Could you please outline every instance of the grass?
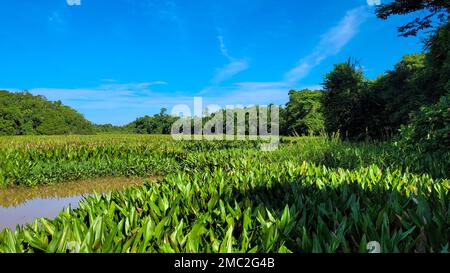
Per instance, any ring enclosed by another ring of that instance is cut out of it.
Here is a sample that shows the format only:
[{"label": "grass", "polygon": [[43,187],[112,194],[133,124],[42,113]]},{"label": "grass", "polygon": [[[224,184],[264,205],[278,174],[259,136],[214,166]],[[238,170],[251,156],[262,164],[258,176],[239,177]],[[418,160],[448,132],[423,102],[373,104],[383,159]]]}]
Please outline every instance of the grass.
[{"label": "grass", "polygon": [[[392,143],[347,143],[334,138],[318,137],[284,138],[279,149],[273,152],[260,152],[258,141],[228,142],[176,142],[165,136],[102,135],[84,137],[74,136],[64,139],[57,137],[40,137],[0,138],[0,175],[3,187],[55,184],[63,181],[106,176],[137,176],[164,175],[162,182],[132,187],[124,191],[86,198],[77,209],[64,211],[54,220],[38,219],[32,224],[13,231],[7,230],[0,233],[0,252],[295,252],[364,252],[368,241],[380,241],[383,252],[448,252],[450,237],[448,159],[443,155],[433,155],[431,161],[425,157],[405,154]],[[436,160],[440,156],[445,160]]]}]

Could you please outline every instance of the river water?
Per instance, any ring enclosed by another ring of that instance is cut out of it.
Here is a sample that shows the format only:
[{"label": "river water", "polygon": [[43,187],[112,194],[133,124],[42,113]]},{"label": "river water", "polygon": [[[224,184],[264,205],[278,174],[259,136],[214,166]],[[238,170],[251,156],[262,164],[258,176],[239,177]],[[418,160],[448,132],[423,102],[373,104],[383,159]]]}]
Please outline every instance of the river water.
[{"label": "river water", "polygon": [[17,225],[23,225],[32,223],[37,218],[44,218],[51,219],[56,217],[66,207],[77,208],[79,202],[86,196],[92,195],[94,192],[99,193],[104,193],[116,190],[122,190],[128,187],[142,184],[146,181],[153,180],[154,178],[143,179],[135,178],[101,178],[91,180],[61,183],[53,186],[46,186],[35,188],[22,188],[0,189],[0,231],[6,228],[15,230]]},{"label": "river water", "polygon": [[60,198],[45,198],[33,199],[15,207],[0,207],[0,230],[7,228],[14,230],[16,229],[16,225],[22,225],[32,223],[34,219],[43,217],[51,219],[59,215],[62,209],[66,208],[70,205],[71,209],[78,207],[78,203],[84,196],[72,196],[74,197]]}]

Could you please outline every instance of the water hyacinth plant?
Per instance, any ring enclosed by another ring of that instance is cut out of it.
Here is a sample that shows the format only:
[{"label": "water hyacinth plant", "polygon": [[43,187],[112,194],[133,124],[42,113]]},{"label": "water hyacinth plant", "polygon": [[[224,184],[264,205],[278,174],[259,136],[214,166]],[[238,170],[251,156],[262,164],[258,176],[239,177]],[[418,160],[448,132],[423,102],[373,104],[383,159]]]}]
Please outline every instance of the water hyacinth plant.
[{"label": "water hyacinth plant", "polygon": [[19,227],[14,231],[6,229],[0,233],[0,252],[199,252],[365,252],[368,241],[379,241],[383,252],[448,252],[450,233],[449,179],[437,174],[421,174],[411,165],[393,160],[398,156],[394,146],[386,143],[346,143],[333,138],[315,137],[286,139],[278,151],[262,153],[258,148],[259,142],[175,142],[166,137],[120,136],[108,141],[99,137],[78,138],[76,147],[57,138],[35,141],[32,137],[26,147],[18,146],[15,154],[2,149],[2,158],[8,157],[8,164],[15,158],[16,166],[2,164],[3,175],[6,187],[17,185],[32,186],[42,183],[59,183],[65,180],[76,180],[80,177],[114,175],[145,176],[151,174],[163,174],[163,179],[115,192],[85,198],[77,209],[65,209],[54,220],[38,219],[30,225]]}]

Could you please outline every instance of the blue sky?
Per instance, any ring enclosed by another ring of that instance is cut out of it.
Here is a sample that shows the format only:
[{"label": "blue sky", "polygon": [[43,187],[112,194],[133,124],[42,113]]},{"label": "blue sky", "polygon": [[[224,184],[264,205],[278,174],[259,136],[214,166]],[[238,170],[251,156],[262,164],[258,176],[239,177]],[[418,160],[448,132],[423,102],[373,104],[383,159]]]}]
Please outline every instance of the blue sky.
[{"label": "blue sky", "polygon": [[332,69],[334,63],[344,61],[350,56],[359,60],[370,79],[391,68],[403,55],[422,51],[420,38],[397,38],[396,27],[412,19],[407,16],[395,17],[383,22],[374,16],[374,7],[369,5],[367,0],[182,0],[81,0],[81,5],[68,5],[66,0],[0,0],[0,88],[14,91],[25,90],[45,96],[51,100],[59,100],[83,113],[89,120],[98,123],[126,124],[139,116],[157,113],[162,106],[170,109],[181,102],[192,106],[194,96],[202,96],[204,105],[215,104],[221,106],[278,103],[287,103],[289,89],[314,88],[321,84],[324,74]]}]

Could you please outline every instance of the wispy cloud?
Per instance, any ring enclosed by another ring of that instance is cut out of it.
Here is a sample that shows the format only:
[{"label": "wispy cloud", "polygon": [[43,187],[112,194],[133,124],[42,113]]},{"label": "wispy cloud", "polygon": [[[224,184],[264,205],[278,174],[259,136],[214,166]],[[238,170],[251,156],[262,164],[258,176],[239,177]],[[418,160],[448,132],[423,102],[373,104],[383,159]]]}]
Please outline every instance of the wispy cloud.
[{"label": "wispy cloud", "polygon": [[[240,82],[229,86],[223,87],[211,86],[205,89],[201,94],[218,94],[220,95],[208,97],[207,100],[214,99],[221,103],[244,104],[254,104],[283,103],[288,100],[288,90],[294,88],[298,88],[297,83],[307,75],[316,66],[329,57],[338,54],[352,39],[357,33],[361,24],[368,18],[368,11],[365,5],[357,8],[347,11],[346,15],[335,25],[323,34],[318,44],[310,54],[300,60],[297,66],[293,68],[286,73],[281,81],[267,82]],[[218,36],[221,51],[222,55],[229,59],[230,63],[219,71],[216,76],[222,73],[232,75],[238,73],[240,69],[247,68],[242,63],[242,68],[237,64],[232,65],[234,59],[230,57],[222,36]],[[307,89],[318,90],[323,88],[319,85],[304,85],[299,89]]]},{"label": "wispy cloud", "polygon": [[[178,104],[193,105],[193,94],[188,92],[164,92],[156,91],[159,85],[164,85],[168,83],[161,81],[154,81],[152,82],[126,83],[103,83],[95,87],[87,88],[33,88],[28,91],[35,95],[42,95],[52,101],[60,100],[65,104],[75,108],[86,115],[87,118],[96,123],[111,123],[119,125],[125,124],[142,115],[149,115],[158,111],[163,107],[170,109]],[[231,85],[211,87],[211,91],[201,95],[203,97],[204,107],[211,105],[218,105],[223,108],[229,105],[240,105],[244,106],[255,105],[267,105],[271,103],[280,104],[284,104],[288,99],[289,83],[283,82],[238,82]],[[21,90],[6,88],[4,89],[16,92]]]},{"label": "wispy cloud", "polygon": [[81,4],[81,0],[66,0],[66,3],[70,6],[80,6]]},{"label": "wispy cloud", "polygon": [[222,35],[221,35],[217,36],[217,37],[219,41],[220,46],[220,50],[223,56],[224,56],[229,59],[233,59],[229,56],[227,47],[225,45],[224,40]]},{"label": "wispy cloud", "polygon": [[219,35],[218,37],[221,54],[228,59],[228,63],[222,67],[217,69],[215,74],[211,82],[213,85],[217,85],[226,80],[230,79],[235,75],[239,73],[248,69],[249,67],[249,63],[247,59],[236,59],[230,56],[227,48],[224,42],[224,39],[222,35]]},{"label": "wispy cloud", "polygon": [[147,0],[145,1],[133,1],[133,3],[137,8],[141,12],[159,20],[163,22],[167,22],[174,25],[179,31],[183,31],[184,26],[184,22],[181,16],[180,8],[175,1],[171,0],[165,1],[157,1]]},{"label": "wispy cloud", "polygon": [[[219,51],[226,60],[225,64],[216,70],[208,86],[197,94],[203,96],[205,104],[217,104],[224,107],[228,105],[236,105],[267,104],[271,103],[282,104],[288,100],[288,90],[297,86],[299,81],[303,78],[316,66],[329,57],[338,54],[352,39],[357,33],[361,24],[368,18],[368,11],[364,6],[349,11],[338,23],[323,34],[319,42],[312,52],[300,60],[297,66],[288,71],[279,81],[257,82],[239,82],[227,84],[221,84],[249,68],[249,61],[244,58],[239,59],[232,57],[226,45],[224,37],[221,33],[217,36]],[[85,113],[94,113],[105,116],[104,121],[114,117],[120,125],[129,121],[129,117],[136,117],[142,114],[151,114],[163,107],[169,108],[177,104],[192,104],[193,92],[165,92],[157,91],[159,86],[167,84],[163,81],[128,83],[119,83],[112,79],[103,79],[98,86],[83,88],[35,88],[28,90],[33,94],[46,96],[49,100],[62,100],[64,104],[69,105]],[[175,21],[179,19],[176,15],[173,6],[169,5],[159,12],[162,16],[168,16]],[[120,110],[128,111],[127,117],[120,117]],[[55,15],[51,21],[57,21],[59,15]],[[321,86],[308,86],[312,89],[317,89]],[[90,118],[97,118],[93,114]],[[98,122],[103,120],[92,120]]]},{"label": "wispy cloud", "polygon": [[235,84],[235,85],[243,88],[252,89],[250,90],[257,89],[263,89],[270,88],[268,89],[279,88],[286,88],[290,85],[288,83],[284,82],[240,82]]},{"label": "wispy cloud", "polygon": [[54,11],[48,18],[48,20],[49,22],[62,23],[63,21],[61,14],[57,11]]},{"label": "wispy cloud", "polygon": [[313,51],[313,52],[299,61],[298,65],[289,71],[284,77],[285,81],[294,83],[297,82],[306,76],[311,70],[313,68],[318,65],[324,60],[329,57],[337,54],[348,44],[357,33],[361,24],[367,19],[369,14],[366,6],[362,6],[348,11],[342,20],[323,35],[319,43]]},{"label": "wispy cloud", "polygon": [[267,105],[271,103],[280,104],[284,104],[288,99],[288,91],[287,93],[288,86],[278,82],[240,82],[229,86],[213,88],[214,90],[203,97],[205,106],[208,104],[216,104],[224,108],[228,105],[238,106],[239,105],[245,106],[254,105]]},{"label": "wispy cloud", "polygon": [[143,107],[162,105],[167,101],[167,97],[158,92],[154,92],[151,88],[152,86],[168,84],[163,81],[156,81],[154,82],[128,83],[125,84],[113,83],[102,84],[98,86],[90,88],[76,88],[72,89],[66,88],[34,88],[29,90],[32,94],[44,96],[50,100],[61,100],[65,103],[78,109],[113,109],[127,107]]},{"label": "wispy cloud", "polygon": [[215,75],[211,81],[214,85],[220,84],[222,82],[231,78],[235,75],[239,73],[248,69],[249,65],[247,60],[233,60],[224,66],[224,67],[217,69]]},{"label": "wispy cloud", "polygon": [[161,18],[169,20],[178,25],[182,25],[182,21],[180,17],[178,12],[178,8],[177,4],[173,1],[167,1],[165,2],[159,2],[160,6],[157,9],[158,14]]},{"label": "wispy cloud", "polygon": [[[130,83],[121,83],[101,84],[95,87],[87,88],[34,88],[27,90],[35,95],[41,95],[53,101],[60,100],[65,104],[74,107],[82,112],[86,110],[96,110],[108,112],[113,116],[116,110],[126,108],[138,110],[148,109],[149,111],[155,109],[157,110],[162,107],[171,107],[177,104],[192,104],[194,95],[183,92],[173,92],[169,93],[154,91],[158,85],[168,84],[163,81],[156,81],[154,82]],[[278,103],[283,103],[287,96],[288,83],[276,82],[239,82],[229,86],[217,87],[213,88],[212,92],[202,95],[206,104],[218,104],[224,107],[227,105],[244,105]],[[18,92],[20,90],[6,89],[7,90]]]}]

